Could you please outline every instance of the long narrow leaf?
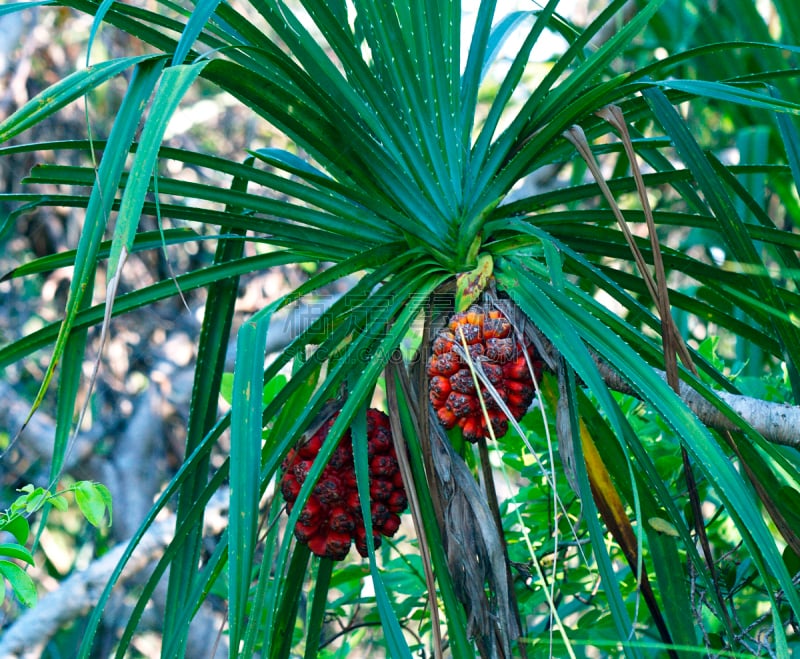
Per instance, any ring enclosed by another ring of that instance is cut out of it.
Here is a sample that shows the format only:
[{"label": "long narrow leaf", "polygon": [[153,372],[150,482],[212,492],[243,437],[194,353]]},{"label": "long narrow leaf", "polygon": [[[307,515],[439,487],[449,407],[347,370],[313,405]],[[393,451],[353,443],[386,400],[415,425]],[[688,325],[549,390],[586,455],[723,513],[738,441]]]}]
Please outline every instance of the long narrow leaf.
[{"label": "long narrow leaf", "polygon": [[[52,115],[72,101],[80,98],[103,83],[127,70],[144,64],[148,61],[158,61],[163,59],[152,55],[116,59],[97,64],[69,75],[32,98],[24,105],[0,123],[0,142],[4,142],[37,124],[45,118]],[[115,139],[119,139],[118,134]]]},{"label": "long narrow leaf", "polygon": [[[218,400],[238,288],[238,276],[222,277],[211,282],[208,289],[207,305],[200,334],[186,441],[186,453],[192,453],[216,421],[216,405],[209,403]],[[164,627],[166,642],[174,642],[182,648],[188,628],[180,618],[180,603],[187,585],[194,582],[202,537],[202,515],[199,521],[188,534],[186,542],[181,546],[170,572],[167,593],[167,608]],[[185,524],[198,510],[197,500],[206,483],[209,461],[205,458],[199,462],[196,469],[181,487],[176,512],[176,524]],[[241,259],[245,243],[237,236],[230,240],[225,239],[218,243],[214,260],[216,265],[223,266]],[[247,179],[233,178],[232,187],[237,190],[246,189]]]},{"label": "long narrow leaf", "polygon": [[144,59],[136,65],[135,71],[109,137],[109,143],[97,173],[97,183],[93,188],[87,209],[86,218],[76,254],[76,265],[70,287],[65,317],[60,327],[51,359],[26,423],[42,401],[64,351],[77,317],[83,306],[83,298],[95,274],[97,252],[108,220],[108,216],[124,166],[125,158],[135,134],[141,109],[152,92],[163,66],[163,59]]},{"label": "long narrow leaf", "polygon": [[255,547],[260,494],[260,466],[262,427],[262,406],[263,366],[267,334],[273,313],[280,304],[280,299],[261,310],[241,326],[237,340],[237,353],[233,387],[231,439],[230,514],[230,533],[234,541],[230,544],[229,569],[229,616],[231,647],[238,648],[243,637],[245,614],[250,586],[250,577]]}]

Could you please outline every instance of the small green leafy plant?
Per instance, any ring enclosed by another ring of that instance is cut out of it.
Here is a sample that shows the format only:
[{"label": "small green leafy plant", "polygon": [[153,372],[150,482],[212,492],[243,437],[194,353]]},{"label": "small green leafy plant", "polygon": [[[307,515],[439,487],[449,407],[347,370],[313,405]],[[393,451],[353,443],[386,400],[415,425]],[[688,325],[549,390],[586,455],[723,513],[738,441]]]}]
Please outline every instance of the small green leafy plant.
[{"label": "small green leafy plant", "polygon": [[112,504],[110,492],[104,485],[88,481],[78,481],[69,487],[55,492],[29,484],[19,489],[20,494],[8,509],[0,513],[0,533],[7,531],[17,542],[0,543],[0,575],[5,578],[0,580],[0,604],[5,600],[7,580],[18,599],[27,607],[35,606],[37,599],[36,584],[31,576],[14,561],[20,561],[29,565],[34,565],[34,557],[26,547],[30,534],[29,517],[49,505],[62,512],[68,509],[67,495],[72,494],[81,513],[90,524],[96,527],[100,527],[107,513],[110,526],[112,514]]}]

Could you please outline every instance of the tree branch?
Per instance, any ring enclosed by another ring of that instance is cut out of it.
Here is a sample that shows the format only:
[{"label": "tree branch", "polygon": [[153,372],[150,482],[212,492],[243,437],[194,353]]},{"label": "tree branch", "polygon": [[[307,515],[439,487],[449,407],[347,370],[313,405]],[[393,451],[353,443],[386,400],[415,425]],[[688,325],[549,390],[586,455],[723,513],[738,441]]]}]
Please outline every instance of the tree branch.
[{"label": "tree branch", "polygon": [[[800,449],[800,406],[772,402],[716,390],[715,395],[769,442]],[[739,431],[738,427],[710,402],[688,384],[680,381],[680,397],[706,426],[721,431]],[[533,343],[548,368],[556,371],[557,350],[549,340],[514,306],[503,300],[495,302],[517,327],[524,328],[524,333]],[[608,386],[618,392],[638,397],[638,393],[604,360],[590,349],[597,368]],[[666,382],[666,373],[658,369],[653,370]]]},{"label": "tree branch", "polygon": [[[773,443],[800,449],[800,407],[787,404],[776,403],[722,391],[715,391],[716,395],[744,420],[767,440]],[[680,381],[680,397],[705,425],[720,431],[737,431],[738,427],[710,402],[685,382]],[[595,362],[606,383],[610,387],[618,392],[636,396],[636,393],[621,376],[602,360],[595,356]],[[654,370],[666,381],[666,374],[658,369]]]}]

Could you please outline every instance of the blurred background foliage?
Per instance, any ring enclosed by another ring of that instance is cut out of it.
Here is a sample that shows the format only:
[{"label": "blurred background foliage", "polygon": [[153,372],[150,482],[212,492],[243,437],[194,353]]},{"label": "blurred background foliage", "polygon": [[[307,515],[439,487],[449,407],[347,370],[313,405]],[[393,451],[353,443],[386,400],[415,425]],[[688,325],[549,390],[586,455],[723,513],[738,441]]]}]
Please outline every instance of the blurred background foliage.
[{"label": "blurred background foliage", "polygon": [[[61,487],[87,480],[106,484],[114,502],[114,525],[91,527],[76,509],[51,510],[38,533],[31,573],[43,597],[93,569],[95,589],[111,576],[113,561],[98,565],[131,538],[186,459],[186,432],[206,289],[196,288],[114,317],[102,352],[99,331],[89,335],[78,399],[85,395],[93,360],[100,359],[101,374],[65,465]],[[545,399],[520,421],[534,452],[514,432],[489,449],[528,656],[613,656],[637,646],[636,656],[665,656],[661,639],[637,590],[637,579],[616,541],[607,540],[617,586],[637,633],[637,644],[621,637],[590,544],[590,532],[579,497],[568,485],[554,440],[557,435],[555,406]],[[700,477],[698,486],[721,597],[732,618],[730,631],[716,613],[708,586],[690,564],[686,578],[693,610],[677,612],[696,624],[694,648],[681,648],[682,656],[779,656],[800,646],[796,615],[777,583],[760,572],[711,482]],[[744,222],[757,223],[760,208],[778,229],[794,236],[800,213],[792,151],[784,137],[798,122],[748,105],[688,96],[677,107],[700,147],[727,165],[755,165],[732,171],[758,208],[735,199]],[[669,275],[677,325],[698,356],[746,395],[773,402],[793,401],[789,370],[769,339],[747,330],[754,316],[741,309],[732,284],[727,301],[701,278],[677,271]],[[667,0],[609,67],[620,75],[719,41],[800,44],[799,14],[788,0],[713,2]],[[43,90],[84,65],[93,17],[68,8],[35,7],[1,16],[0,121]],[[46,373],[52,351],[46,346],[5,367],[0,378],[0,508],[10,507],[24,485],[49,486],[53,450],[56,384],[18,442],[11,444]],[[165,132],[169,147],[242,162],[250,151],[270,147],[307,155],[279,131],[211,82],[201,79],[189,91]],[[154,566],[171,537],[166,523],[142,560],[120,579],[122,587],[107,603],[92,656],[160,656],[168,601],[165,578],[144,598]],[[390,647],[367,564],[353,553],[332,574],[318,657],[386,656]],[[119,293],[130,292],[213,264],[219,228],[180,219],[143,214],[139,229],[150,232],[155,248],[132,254],[122,272]],[[84,208],[78,204],[42,206],[18,215],[19,197],[0,199],[0,272],[75,248],[82,232]],[[378,549],[383,583],[411,652],[432,656],[432,632],[425,577],[414,528],[406,515],[399,534]],[[738,80],[780,98],[797,99],[797,51],[710,49],[675,62],[668,75],[683,80]],[[45,272],[0,281],[0,341],[7,347],[62,317],[72,272],[68,259]],[[128,84],[121,76],[90,91],[3,146],[46,141],[107,138]],[[613,394],[667,490],[690,520],[679,437],[657,412],[633,396]],[[331,262],[301,258],[241,276],[231,337],[242,322],[327,269]],[[517,109],[559,55],[608,3],[576,1],[558,8],[563,20],[546,33],[548,47],[536,51],[508,108]],[[737,260],[717,230],[678,221],[658,225],[662,248],[723,270]],[[226,655],[224,628],[230,593],[225,571],[210,586],[184,651],[190,657]],[[353,286],[361,271],[318,288],[306,298],[301,319],[284,312],[273,321],[266,347],[273,356]],[[0,181],[7,198],[30,190],[22,181],[35,165],[94,166],[85,150],[10,151],[0,157]],[[511,202],[551,193],[592,182],[584,163],[577,156],[543,164],[511,191]],[[232,177],[210,166],[165,156],[158,165],[165,180],[228,188]],[[73,611],[39,649],[43,657],[72,656],[85,635],[88,609]],[[150,45],[105,25],[92,43],[92,62],[153,52]],[[227,501],[212,499],[208,505],[200,554],[204,561],[215,556],[225,533]],[[320,565],[313,563],[300,599],[291,656],[316,656],[306,645],[313,587]],[[485,116],[519,45],[512,38],[501,53],[493,82],[483,85],[477,115]],[[637,289],[632,261],[622,252],[591,256],[592,264]],[[629,163],[617,144],[602,136],[596,146],[607,178],[629,175]],[[651,206],[665,213],[691,212],[691,201],[664,185],[649,188]],[[676,156],[640,105],[631,105],[632,126],[663,153]],[[576,213],[608,210],[608,205],[588,193],[567,195],[558,209]],[[620,450],[607,419],[589,404],[580,410],[609,434],[594,440],[609,456]],[[636,326],[648,323],[614,301],[588,277],[584,289]],[[771,275],[793,293],[798,272],[780,272],[769,245],[760,254]],[[789,575],[798,583],[800,560],[769,523]],[[231,448],[228,434],[221,434],[209,455],[212,471],[223,466]],[[0,608],[2,626],[12,628],[25,608],[8,596]],[[638,8],[634,1],[621,7],[602,38],[610,39]],[[75,185],[36,179],[39,195],[73,193]],[[118,641],[138,600],[144,610],[130,640]],[[270,253],[273,247],[251,240],[244,247],[246,257]],[[646,541],[640,548],[652,584],[659,581]],[[94,302],[103,302],[105,263],[99,263]],[[630,186],[617,197],[622,208],[639,208]],[[407,354],[418,344],[422,328],[418,322],[406,339]],[[180,194],[159,193],[162,204],[185,204]],[[709,318],[695,301],[710,301],[719,316]],[[157,232],[164,230],[174,242],[162,251]],[[784,465],[798,465],[796,450],[786,449]],[[234,347],[231,341],[225,370],[234,371]],[[776,643],[776,622],[784,631],[789,644]],[[478,457],[468,452],[466,461],[478,473]],[[219,412],[228,412],[231,400],[223,394]],[[786,487],[787,507],[800,494]],[[385,405],[384,389],[378,388],[374,402]],[[150,10],[164,12],[164,4],[143,3]],[[662,519],[666,537],[678,533]],[[466,23],[476,17],[465,5]]]}]

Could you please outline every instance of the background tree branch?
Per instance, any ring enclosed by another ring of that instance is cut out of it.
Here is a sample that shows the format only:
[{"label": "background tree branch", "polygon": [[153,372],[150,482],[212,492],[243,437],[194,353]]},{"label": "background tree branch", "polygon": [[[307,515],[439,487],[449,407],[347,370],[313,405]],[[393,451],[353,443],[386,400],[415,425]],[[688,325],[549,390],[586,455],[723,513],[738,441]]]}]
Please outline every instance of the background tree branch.
[{"label": "background tree branch", "polygon": [[[800,449],[800,407],[784,403],[777,403],[716,390],[715,394],[767,440],[773,443]],[[733,423],[716,407],[688,384],[680,381],[680,397],[706,426],[721,431],[738,431],[737,426]],[[618,392],[636,396],[636,392],[607,364],[599,358],[594,359],[605,381],[610,387]],[[666,381],[666,373],[657,369],[659,376]]]},{"label": "background tree branch", "polygon": [[[800,449],[800,406],[761,400],[756,398],[722,391],[715,391],[716,395],[769,442]],[[706,426],[721,431],[738,431],[737,426],[728,419],[718,408],[685,382],[680,381],[680,397]],[[513,319],[517,327],[523,327],[550,369],[556,370],[556,348],[536,327],[511,305],[501,302],[500,304],[508,317]],[[615,391],[636,397],[638,393],[611,366],[596,353],[592,352],[595,363],[606,384]],[[653,370],[666,382],[666,373],[658,369]]]}]

